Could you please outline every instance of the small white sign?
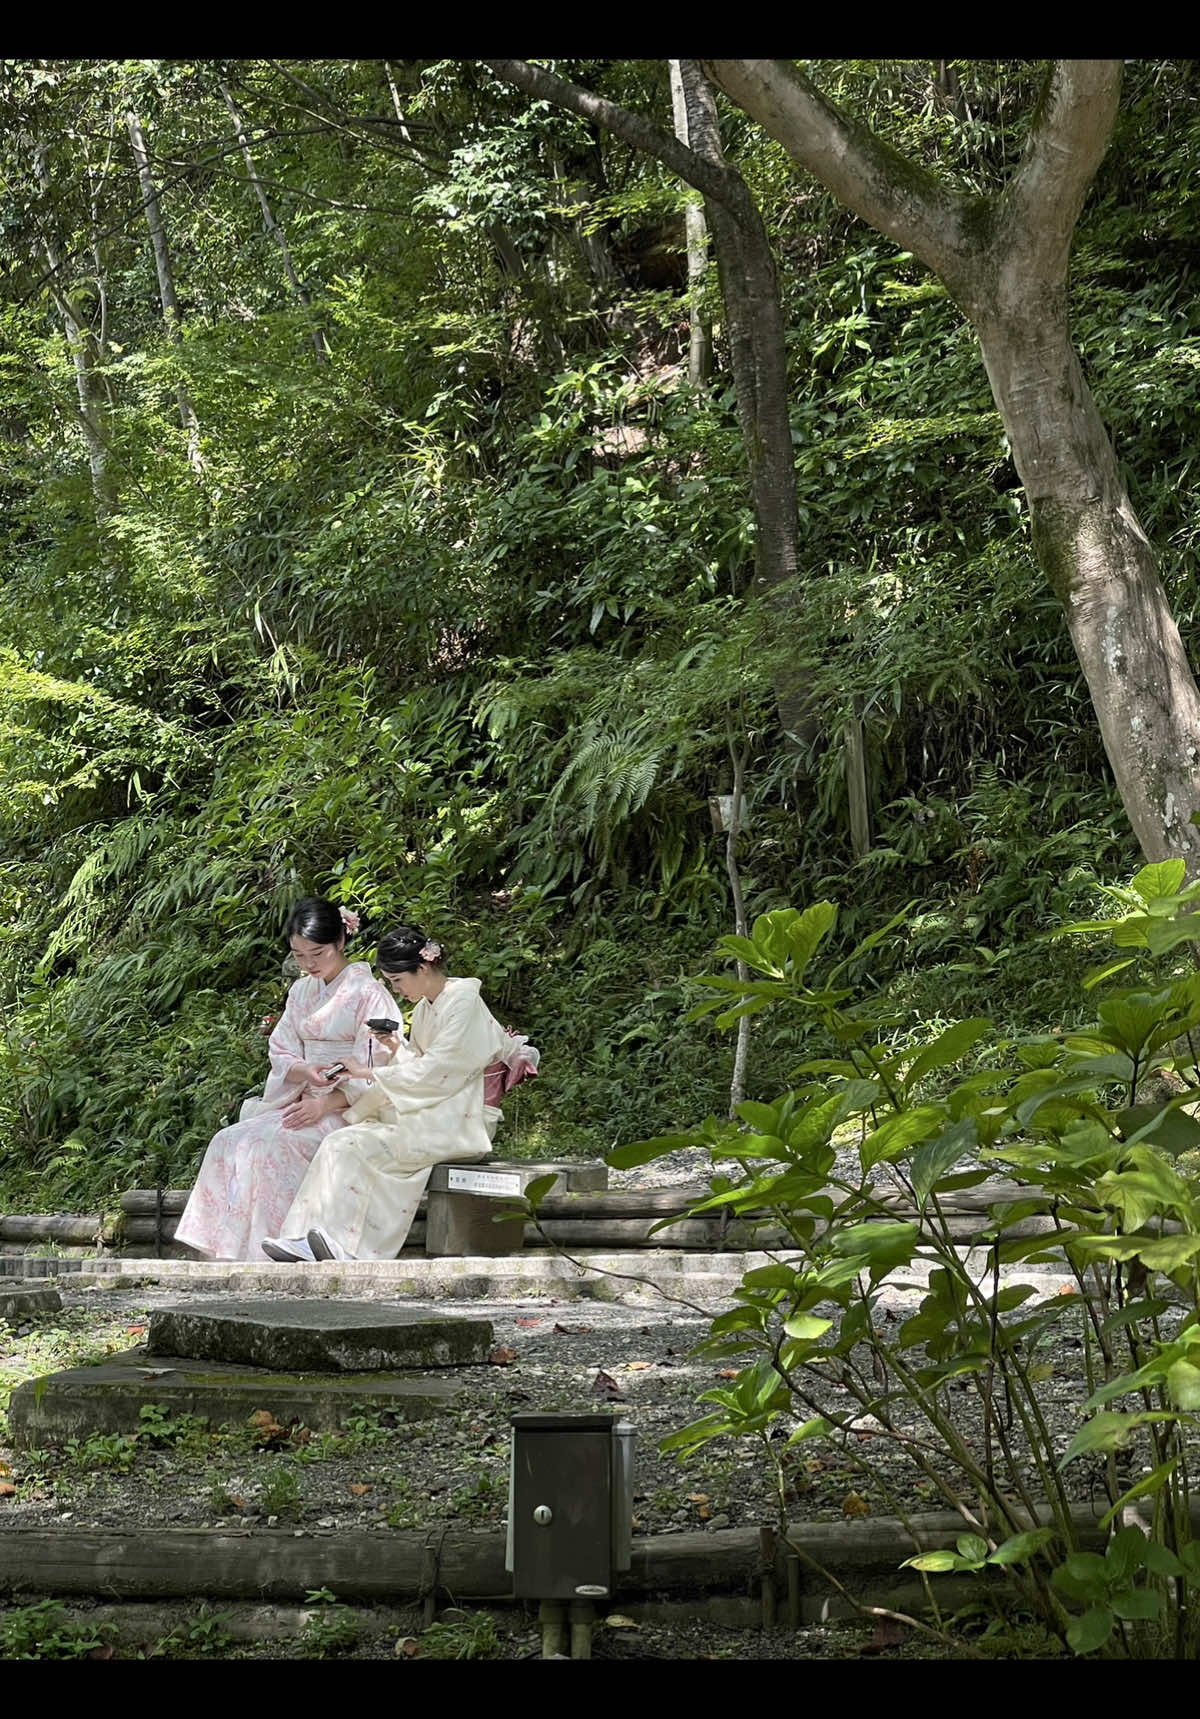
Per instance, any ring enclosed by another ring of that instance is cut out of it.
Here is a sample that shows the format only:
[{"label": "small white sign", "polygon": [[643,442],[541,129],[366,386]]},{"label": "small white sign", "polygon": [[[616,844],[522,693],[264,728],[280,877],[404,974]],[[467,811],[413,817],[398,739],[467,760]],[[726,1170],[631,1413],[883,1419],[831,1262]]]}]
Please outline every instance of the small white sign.
[{"label": "small white sign", "polygon": [[448,1168],[448,1190],[496,1196],[505,1195],[520,1195],[522,1191],[521,1175],[454,1168]]}]

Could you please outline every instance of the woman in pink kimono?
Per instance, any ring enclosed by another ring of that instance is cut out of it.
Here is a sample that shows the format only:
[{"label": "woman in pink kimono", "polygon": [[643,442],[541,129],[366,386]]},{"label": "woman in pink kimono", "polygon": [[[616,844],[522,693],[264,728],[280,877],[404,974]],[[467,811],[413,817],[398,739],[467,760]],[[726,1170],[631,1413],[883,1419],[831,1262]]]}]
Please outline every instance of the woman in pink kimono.
[{"label": "woman in pink kimono", "polygon": [[263,1251],[276,1260],[395,1258],[402,1248],[434,1163],[483,1159],[489,1154],[500,1110],[485,1103],[485,1071],[503,1062],[512,1082],[537,1069],[538,1051],[500,1026],[481,999],[479,979],[448,977],[443,948],[415,927],[403,927],[385,936],[378,948],[378,967],[393,989],[414,1005],[407,1041],[396,1032],[378,1039],[383,1053],[370,1066],[362,1057],[348,1058],[344,1085],[358,1090],[336,1129],[324,1139],[279,1230],[264,1239]]},{"label": "woman in pink kimono", "polygon": [[365,962],[348,962],[345,951],[347,935],[357,929],[358,917],[321,898],[303,898],[293,910],[285,929],[293,957],[302,974],[291,987],[284,1012],[269,1040],[271,1070],[261,1098],[244,1102],[238,1122],[216,1133],[208,1148],[174,1239],[209,1258],[237,1260],[260,1258],[264,1237],[277,1234],[323,1138],[341,1125],[347,1105],[367,1090],[364,1082],[325,1075],[330,1066],[366,1066],[373,1043],[365,1021],[392,1013],[392,999]]}]

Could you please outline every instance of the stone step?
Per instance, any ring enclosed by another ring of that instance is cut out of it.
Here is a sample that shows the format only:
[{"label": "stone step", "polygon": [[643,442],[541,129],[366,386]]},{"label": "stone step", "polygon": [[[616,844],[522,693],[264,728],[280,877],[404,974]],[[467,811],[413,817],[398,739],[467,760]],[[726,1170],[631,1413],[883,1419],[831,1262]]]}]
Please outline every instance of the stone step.
[{"label": "stone step", "polygon": [[178,1307],[151,1311],[147,1348],[152,1356],[183,1356],[194,1362],[212,1360],[285,1372],[356,1372],[428,1369],[485,1363],[495,1342],[491,1322],[442,1314],[327,1297],[319,1300],[233,1300],[215,1308]]},{"label": "stone step", "polygon": [[16,1324],[32,1314],[57,1311],[62,1307],[61,1295],[56,1289],[23,1287],[10,1290],[0,1290],[0,1322]]},{"label": "stone step", "polygon": [[96,1434],[130,1434],[142,1428],[141,1409],[150,1404],[160,1406],[172,1417],[191,1414],[217,1425],[242,1425],[264,1410],[283,1426],[296,1421],[316,1431],[335,1430],[365,1409],[387,1412],[402,1420],[428,1419],[453,1406],[462,1388],[455,1379],[423,1377],[406,1378],[384,1373],[280,1374],[220,1362],[151,1357],[141,1345],[97,1365],[62,1371],[20,1384],[9,1400],[9,1437],[14,1448],[30,1449]]}]

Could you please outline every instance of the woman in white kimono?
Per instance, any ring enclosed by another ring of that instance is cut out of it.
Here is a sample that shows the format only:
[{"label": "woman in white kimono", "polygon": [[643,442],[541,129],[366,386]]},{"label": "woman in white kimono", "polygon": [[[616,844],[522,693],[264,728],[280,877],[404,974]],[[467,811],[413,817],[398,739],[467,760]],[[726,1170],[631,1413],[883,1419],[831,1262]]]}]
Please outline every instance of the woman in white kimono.
[{"label": "woman in white kimono", "polygon": [[484,1102],[484,1070],[501,1060],[537,1058],[536,1050],[504,1031],[481,1000],[479,979],[447,977],[443,948],[415,927],[403,927],[385,936],[378,948],[378,967],[393,989],[414,1005],[408,1042],[395,1033],[378,1039],[391,1060],[371,1067],[358,1058],[347,1063],[349,1081],[373,1079],[373,1086],[346,1110],[343,1125],[324,1139],[279,1232],[264,1241],[264,1252],[278,1260],[395,1258],[400,1253],[435,1162],[476,1160],[488,1156],[500,1111]]},{"label": "woman in white kimono", "polygon": [[329,1065],[359,1063],[368,1056],[372,1038],[365,1023],[390,1011],[393,1000],[365,962],[348,962],[345,951],[347,935],[357,929],[358,917],[321,898],[303,898],[293,910],[285,927],[292,955],[303,975],[290,988],[284,1013],[272,1031],[269,1044],[271,1070],[261,1098],[245,1101],[237,1123],[218,1132],[210,1143],[174,1238],[208,1258],[239,1260],[260,1258],[264,1237],[278,1232],[321,1141],[342,1123],[347,1105],[368,1089],[361,1081],[342,1082],[323,1073]]}]

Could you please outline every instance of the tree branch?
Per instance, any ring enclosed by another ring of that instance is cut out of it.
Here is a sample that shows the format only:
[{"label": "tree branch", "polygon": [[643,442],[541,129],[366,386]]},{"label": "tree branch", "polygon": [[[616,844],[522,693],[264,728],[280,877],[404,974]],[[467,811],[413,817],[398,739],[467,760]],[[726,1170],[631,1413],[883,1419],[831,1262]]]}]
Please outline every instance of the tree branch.
[{"label": "tree branch", "polygon": [[1072,233],[1089,189],[1107,149],[1119,104],[1122,67],[1121,60],[1059,60],[1053,64],[1022,160],[1002,199],[1002,230],[1009,245],[1017,243],[1027,263],[1033,262],[1040,273],[1061,278],[1065,273]]},{"label": "tree branch", "polygon": [[556,76],[547,70],[519,60],[483,60],[484,64],[502,79],[534,97],[558,105],[599,126],[640,151],[651,154],[679,177],[728,210],[741,223],[746,219],[746,203],[749,195],[740,175],[714,162],[702,158],[672,135],[636,113]]},{"label": "tree branch", "polygon": [[782,60],[701,60],[705,73],[834,195],[857,215],[912,253],[951,284],[959,274],[963,248],[962,219],[963,199],[946,188],[932,173],[883,142],[870,129],[839,109],[791,62]]}]

